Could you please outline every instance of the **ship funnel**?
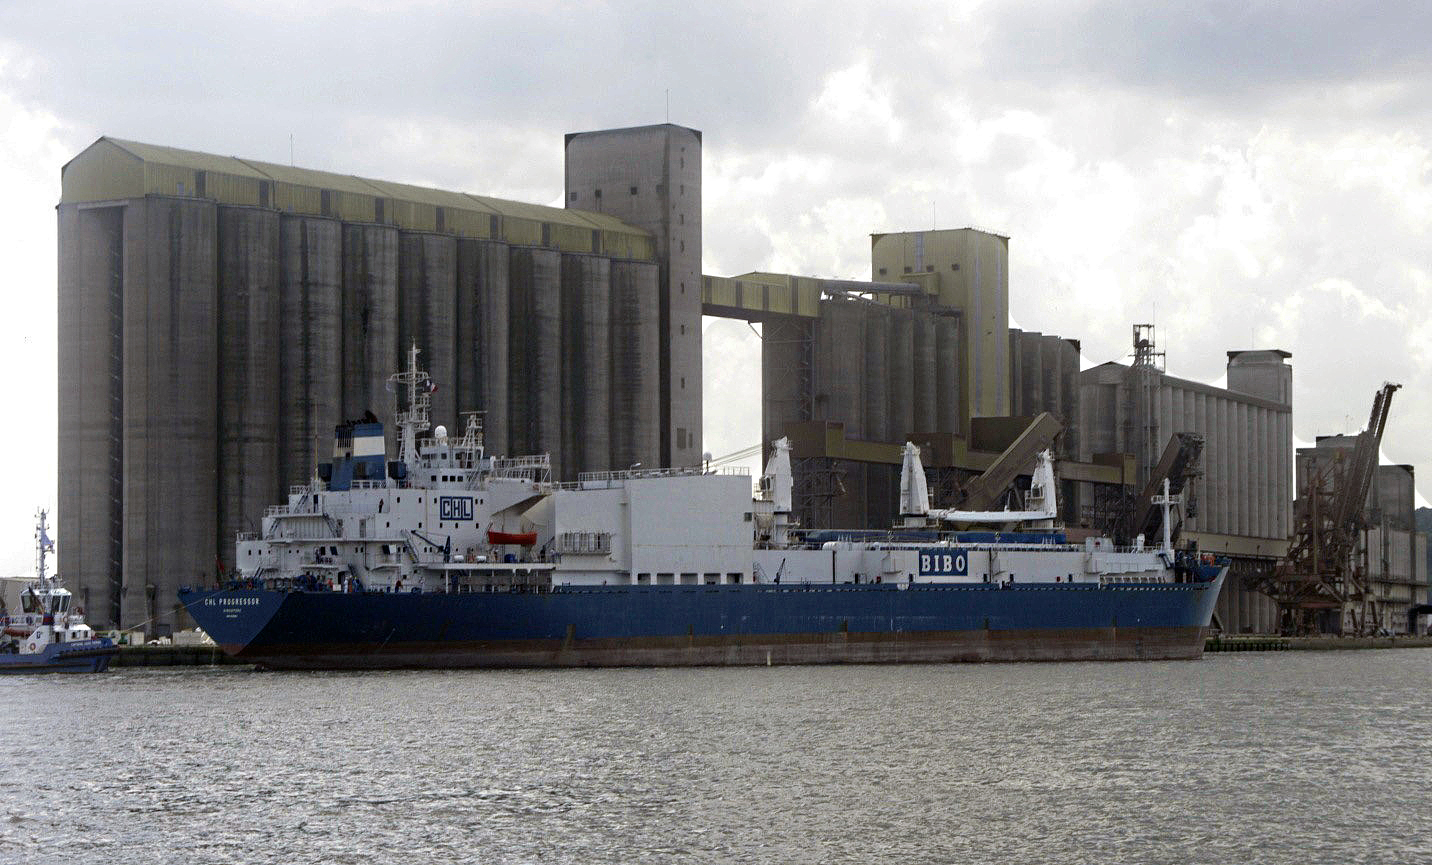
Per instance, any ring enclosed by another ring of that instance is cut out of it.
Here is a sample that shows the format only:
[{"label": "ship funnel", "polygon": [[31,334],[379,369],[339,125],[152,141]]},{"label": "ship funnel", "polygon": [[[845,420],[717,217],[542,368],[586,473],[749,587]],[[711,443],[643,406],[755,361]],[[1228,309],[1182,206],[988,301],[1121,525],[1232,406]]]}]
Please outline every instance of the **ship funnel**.
[{"label": "ship funnel", "polygon": [[904,449],[900,493],[900,515],[906,517],[923,516],[928,513],[930,504],[927,483],[918,447],[914,443],[906,442]]}]

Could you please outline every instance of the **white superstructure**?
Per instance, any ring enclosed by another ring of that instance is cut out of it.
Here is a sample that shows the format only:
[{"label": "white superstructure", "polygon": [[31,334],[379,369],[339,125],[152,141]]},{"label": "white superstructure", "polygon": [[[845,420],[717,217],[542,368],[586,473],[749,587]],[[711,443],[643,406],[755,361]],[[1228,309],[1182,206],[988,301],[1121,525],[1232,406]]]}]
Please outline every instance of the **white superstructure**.
[{"label": "white superstructure", "polygon": [[391,378],[390,390],[406,395],[406,408],[397,413],[399,460],[387,463],[382,427],[374,421],[346,423],[337,429],[333,461],[322,465],[312,483],[291,488],[287,503],[268,508],[260,532],[238,537],[236,578],[335,590],[477,590],[514,585],[750,582],[753,515],[750,476],[736,469],[713,473],[697,469],[587,473],[573,484],[553,484],[547,455],[505,458],[486,455],[478,415],[470,415],[462,438],[453,441],[440,426],[427,438],[430,378],[417,368],[417,348],[410,350],[408,370]]},{"label": "white superstructure", "polygon": [[[338,427],[333,461],[320,466],[313,483],[291,489],[287,503],[269,508],[259,534],[239,537],[237,577],[274,585],[342,591],[490,591],[514,586],[735,584],[753,582],[1028,582],[1170,581],[1176,578],[1172,549],[1115,548],[1104,537],[1070,545],[1052,526],[1057,512],[1052,457],[1042,453],[1024,511],[966,512],[931,508],[917,448],[907,444],[901,488],[903,528],[889,532],[800,532],[792,519],[792,483],[788,441],[778,439],[754,499],[749,476],[740,470],[673,469],[586,473],[576,483],[553,484],[547,456],[499,458],[485,454],[478,415],[469,415],[464,435],[453,441],[441,426],[427,438],[429,379],[418,367],[415,347],[406,372],[391,377],[392,390],[406,394],[406,407],[397,413],[400,459],[386,463],[383,428],[370,418]],[[1022,525],[1035,532],[951,533],[951,523],[977,524],[1002,530]]]}]

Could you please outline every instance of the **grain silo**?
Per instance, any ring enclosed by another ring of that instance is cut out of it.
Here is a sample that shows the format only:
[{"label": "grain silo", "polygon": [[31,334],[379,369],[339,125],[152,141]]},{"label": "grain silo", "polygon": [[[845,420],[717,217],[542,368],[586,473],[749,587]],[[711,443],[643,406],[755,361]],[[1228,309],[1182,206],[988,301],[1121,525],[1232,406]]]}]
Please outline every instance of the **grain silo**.
[{"label": "grain silo", "polygon": [[[175,601],[179,585],[212,582],[232,561],[235,534],[257,529],[264,511],[331,454],[333,426],[369,411],[389,422],[394,406],[385,382],[413,342],[437,384],[433,420],[456,431],[460,411],[483,410],[490,452],[551,452],[558,479],[629,463],[661,464],[662,418],[679,418],[687,448],[698,447],[699,366],[675,415],[661,374],[692,375],[659,354],[675,350],[659,327],[699,337],[700,293],[669,277],[651,230],[603,213],[562,209],[101,137],[64,167],[59,208],[60,565],[97,627],[144,627],[159,634],[188,623]],[[699,261],[699,149],[684,184],[677,155],[677,192],[698,210],[679,219],[698,239],[664,239],[686,266]],[[642,151],[627,161],[646,174],[666,172],[666,154]],[[563,447],[562,430],[574,420],[584,433]]]}]

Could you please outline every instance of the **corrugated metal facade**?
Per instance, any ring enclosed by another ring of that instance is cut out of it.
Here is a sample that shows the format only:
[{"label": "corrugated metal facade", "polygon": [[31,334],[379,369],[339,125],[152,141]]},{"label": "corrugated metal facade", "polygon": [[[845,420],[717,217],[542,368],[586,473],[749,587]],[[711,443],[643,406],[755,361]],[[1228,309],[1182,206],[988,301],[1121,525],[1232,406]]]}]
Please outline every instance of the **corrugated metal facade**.
[{"label": "corrugated metal facade", "polygon": [[703,276],[703,304],[747,312],[759,315],[768,314],[797,316],[813,318],[818,317],[822,283],[820,279],[777,274],[751,273],[736,277]]},{"label": "corrugated metal facade", "polygon": [[505,241],[509,244],[548,247],[565,251],[649,261],[655,259],[655,243],[649,233],[604,215],[292,167],[121,140],[105,137],[96,141],[62,169],[61,204],[109,201],[153,195],[201,198],[225,204],[267,207],[286,213],[329,217],[351,222],[387,224],[401,229]]}]

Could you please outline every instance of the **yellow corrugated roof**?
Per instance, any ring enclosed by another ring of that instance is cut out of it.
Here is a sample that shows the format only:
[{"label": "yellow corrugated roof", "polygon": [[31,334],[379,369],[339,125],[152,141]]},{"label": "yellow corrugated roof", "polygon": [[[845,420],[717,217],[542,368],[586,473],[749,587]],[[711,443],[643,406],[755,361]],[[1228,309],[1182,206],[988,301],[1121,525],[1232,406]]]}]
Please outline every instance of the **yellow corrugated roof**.
[{"label": "yellow corrugated roof", "polygon": [[146,161],[166,164],[198,170],[220,172],[260,179],[265,179],[266,175],[239,159],[163,146],[105,137],[99,140],[110,142],[140,159]]},{"label": "yellow corrugated roof", "polygon": [[631,231],[633,227],[610,215],[596,212],[580,210],[570,210],[566,212],[579,215],[583,219],[589,221],[593,227],[603,230],[614,231]]},{"label": "yellow corrugated roof", "polygon": [[780,274],[754,271],[730,277],[733,279],[775,285],[788,285],[793,278],[800,278],[790,274]]},{"label": "yellow corrugated roof", "polygon": [[[485,216],[496,215],[585,229],[594,229],[649,238],[649,232],[603,214],[547,206],[401,183],[211,154],[103,136],[64,167],[62,176],[99,146],[107,143],[130,154],[142,162],[263,181],[302,186],[480,213]],[[108,182],[92,193],[86,189],[71,189],[72,184],[62,184],[62,202],[89,201],[102,190],[103,198],[140,196],[152,190],[136,188],[125,194]]]},{"label": "yellow corrugated roof", "polygon": [[[365,182],[370,184],[372,193],[396,199],[400,199],[433,206],[457,209],[476,210],[486,213],[500,212],[493,208],[484,206],[469,194],[382,180],[370,180]],[[547,221],[557,221],[548,217]]]},{"label": "yellow corrugated roof", "polygon": [[236,159],[235,161],[252,168],[261,176],[277,182],[372,196],[384,196],[371,182],[356,176],[276,164],[253,160]]},{"label": "yellow corrugated roof", "polygon": [[[546,206],[494,198],[472,194],[466,196],[478,204],[492,211],[508,216],[529,219],[536,221],[556,222],[590,228],[590,223],[576,215],[577,211],[551,208]],[[563,214],[563,218],[559,220],[550,217],[551,212]],[[638,230],[630,226],[626,226],[627,230]]]}]

